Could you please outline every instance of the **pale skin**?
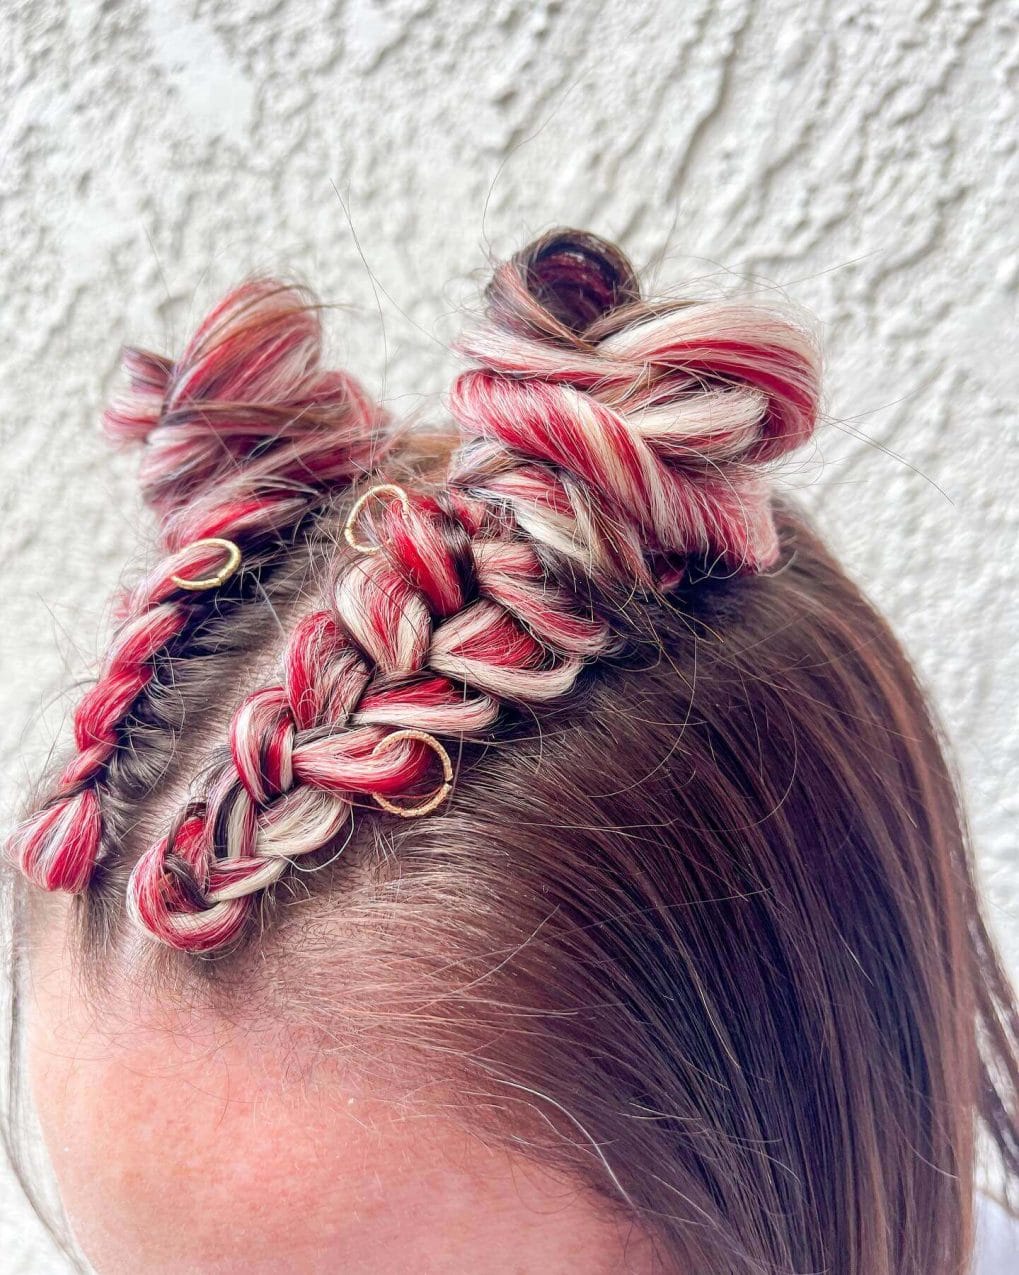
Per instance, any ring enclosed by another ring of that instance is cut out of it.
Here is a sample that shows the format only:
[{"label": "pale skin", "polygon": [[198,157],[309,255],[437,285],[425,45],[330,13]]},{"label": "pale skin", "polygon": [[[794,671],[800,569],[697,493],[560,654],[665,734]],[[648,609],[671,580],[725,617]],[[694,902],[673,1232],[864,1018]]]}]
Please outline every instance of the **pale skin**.
[{"label": "pale skin", "polygon": [[456,1124],[403,1095],[375,1092],[348,1077],[311,1083],[298,1077],[292,1057],[272,1057],[245,1032],[170,1010],[138,985],[113,1008],[90,1005],[81,993],[70,952],[66,903],[47,900],[45,921],[35,939],[25,994],[31,1086],[43,1133],[74,1234],[100,1275],[268,1275],[284,1271],[299,1275],[465,1275],[648,1275],[657,1268],[646,1240],[584,1190],[517,1156],[485,1146]]}]

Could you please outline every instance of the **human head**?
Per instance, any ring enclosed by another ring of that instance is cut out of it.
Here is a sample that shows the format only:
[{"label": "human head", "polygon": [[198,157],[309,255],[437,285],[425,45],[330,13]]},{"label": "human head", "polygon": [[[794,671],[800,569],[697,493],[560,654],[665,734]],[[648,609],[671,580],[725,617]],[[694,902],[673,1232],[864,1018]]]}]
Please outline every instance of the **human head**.
[{"label": "human head", "polygon": [[[137,1037],[182,1043],[191,1084],[201,1056],[259,1058],[315,1092],[322,1127],[341,1139],[340,1095],[413,1112],[574,1185],[600,1220],[634,1224],[667,1270],[739,1273],[822,1268],[843,1275],[947,1275],[960,1269],[969,1236],[975,1121],[981,1115],[1016,1169],[1014,1004],[981,921],[953,784],[920,690],[891,633],[794,509],[774,499],[768,469],[811,435],[818,411],[818,352],[808,330],[782,310],[743,299],[649,302],[619,249],[578,231],[554,231],[495,270],[485,318],[460,344],[471,363],[448,396],[457,446],[400,435],[350,377],[321,368],[317,312],[293,288],[252,280],[215,310],[177,361],[130,353],[131,395],[106,415],[111,429],[146,446],[144,484],[167,556],[122,601],[123,624],[98,683],[76,715],[76,754],[12,845],[33,883],[74,893],[72,910],[35,909],[41,966],[95,1028]],[[101,1126],[115,1075],[81,1097]],[[308,1112],[278,1125],[288,1152],[308,1133]],[[241,548],[241,570],[222,575],[224,538]]]}]

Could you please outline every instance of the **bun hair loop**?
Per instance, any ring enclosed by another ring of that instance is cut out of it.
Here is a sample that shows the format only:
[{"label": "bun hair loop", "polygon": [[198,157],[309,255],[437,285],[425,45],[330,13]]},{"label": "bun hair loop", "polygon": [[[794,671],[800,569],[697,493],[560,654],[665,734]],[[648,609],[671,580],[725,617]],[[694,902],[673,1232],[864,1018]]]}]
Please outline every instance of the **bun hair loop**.
[{"label": "bun hair loop", "polygon": [[497,268],[486,291],[488,319],[496,325],[519,336],[544,340],[574,348],[583,344],[587,332],[619,308],[639,302],[641,294],[636,272],[621,249],[591,232],[570,228],[558,228],[541,237]]}]

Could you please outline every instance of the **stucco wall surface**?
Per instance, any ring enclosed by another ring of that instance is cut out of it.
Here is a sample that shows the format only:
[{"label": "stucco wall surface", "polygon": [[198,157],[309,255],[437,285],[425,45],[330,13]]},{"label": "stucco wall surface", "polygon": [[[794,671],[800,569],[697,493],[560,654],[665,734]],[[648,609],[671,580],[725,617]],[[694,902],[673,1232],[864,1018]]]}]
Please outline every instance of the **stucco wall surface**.
[{"label": "stucco wall surface", "polygon": [[[617,238],[666,287],[696,279],[710,292],[741,286],[792,296],[819,317],[826,345],[829,416],[815,448],[786,471],[852,569],[892,618],[932,690],[958,748],[992,917],[1014,967],[1019,967],[1019,862],[1015,850],[1019,725],[1016,715],[1017,462],[1014,364],[1017,200],[1015,93],[1019,54],[1009,1],[725,0],[590,3],[580,0],[208,0],[160,3],[21,0],[0,16],[0,126],[3,138],[0,275],[0,776],[3,819],[66,719],[73,682],[87,675],[102,644],[109,592],[138,554],[145,523],[133,486],[134,457],[109,455],[95,428],[125,339],[174,353],[191,323],[222,290],[252,268],[299,271],[329,300],[348,304],[328,317],[333,349],[398,411],[432,414],[454,364],[444,350],[483,277],[487,251],[503,254],[555,222],[580,224]],[[0,1269],[6,1275],[61,1271],[8,1182],[0,1180]]]}]

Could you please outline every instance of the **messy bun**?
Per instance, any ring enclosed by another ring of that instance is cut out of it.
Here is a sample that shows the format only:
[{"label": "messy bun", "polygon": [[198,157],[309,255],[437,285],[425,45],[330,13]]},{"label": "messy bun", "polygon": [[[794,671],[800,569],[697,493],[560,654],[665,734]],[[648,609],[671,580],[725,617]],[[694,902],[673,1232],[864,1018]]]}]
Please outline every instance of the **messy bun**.
[{"label": "messy bun", "polygon": [[[518,523],[540,546],[569,558],[598,584],[650,588],[658,581],[677,582],[690,559],[723,573],[762,570],[774,564],[778,550],[767,479],[760,466],[805,442],[815,425],[819,398],[819,355],[810,333],[784,313],[739,299],[699,304],[641,306],[628,263],[616,249],[590,236],[560,232],[499,267],[490,286],[488,319],[459,341],[459,349],[477,365],[454,382],[449,405],[466,441],[451,470],[450,482],[508,505]],[[557,316],[567,312],[593,320],[584,331],[601,333],[595,342],[578,334]]]}]

